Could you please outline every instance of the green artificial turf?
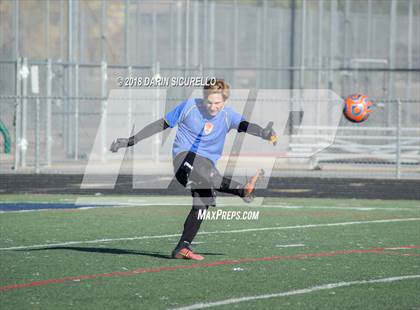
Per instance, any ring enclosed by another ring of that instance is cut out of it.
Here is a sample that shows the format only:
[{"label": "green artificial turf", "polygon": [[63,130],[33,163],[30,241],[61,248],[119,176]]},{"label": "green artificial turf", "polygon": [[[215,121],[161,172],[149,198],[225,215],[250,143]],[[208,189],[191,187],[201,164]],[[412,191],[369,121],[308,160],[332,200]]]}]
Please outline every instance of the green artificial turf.
[{"label": "green artificial turf", "polygon": [[[384,283],[361,284],[284,296],[261,299],[257,296],[294,291],[332,283],[368,280],[420,274],[420,248],[397,249],[403,246],[420,246],[420,203],[415,201],[289,199],[265,199],[261,206],[244,206],[239,199],[227,199],[222,206],[222,210],[261,211],[258,220],[224,220],[204,221],[193,249],[205,256],[205,261],[174,260],[167,258],[178,239],[185,217],[189,211],[188,200],[171,197],[103,197],[91,197],[99,201],[131,202],[131,206],[105,207],[82,210],[73,209],[24,212],[4,212],[0,214],[0,309],[59,309],[66,308],[89,309],[164,309],[249,297],[255,299],[215,307],[215,309],[378,309],[420,309],[420,278]],[[76,196],[2,195],[0,201],[58,203],[79,201]],[[403,219],[418,218],[410,221],[325,226],[332,223]],[[26,284],[29,286],[5,288],[17,284]],[[387,248],[378,252],[372,252],[376,248]],[[31,248],[5,249],[26,246]]]}]

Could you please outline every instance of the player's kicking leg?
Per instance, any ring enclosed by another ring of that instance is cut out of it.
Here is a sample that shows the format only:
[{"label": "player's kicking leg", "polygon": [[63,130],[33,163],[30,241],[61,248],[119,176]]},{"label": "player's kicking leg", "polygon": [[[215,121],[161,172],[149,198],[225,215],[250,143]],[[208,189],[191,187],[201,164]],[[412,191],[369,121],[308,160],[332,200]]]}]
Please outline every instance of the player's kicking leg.
[{"label": "player's kicking leg", "polygon": [[[174,164],[176,170],[175,175],[177,179],[183,186],[190,185],[193,198],[193,206],[185,221],[182,235],[177,245],[171,254],[173,258],[183,259],[202,260],[204,257],[193,252],[191,248],[191,244],[199,229],[203,220],[199,215],[200,210],[207,210],[209,206],[215,206],[215,195],[214,188],[218,191],[233,194],[241,197],[248,203],[252,201],[254,197],[255,188],[259,177],[263,175],[263,170],[258,170],[256,174],[244,185],[225,177],[222,177],[216,168],[212,165],[210,161],[194,154],[183,155],[183,159],[176,158]],[[194,160],[189,161],[190,157]]]},{"label": "player's kicking leg", "polygon": [[[209,206],[215,206],[215,194],[213,188],[200,188],[198,189],[192,189],[193,202],[193,206],[184,224],[184,229],[180,240],[172,253],[173,258],[182,259],[203,260],[204,257],[192,251],[191,244],[199,230],[203,219],[199,217],[200,211],[207,210]],[[256,174],[244,185],[227,178],[223,178],[223,185],[219,187],[218,191],[234,194],[242,197],[245,202],[251,202],[254,198],[255,187],[259,177],[263,175],[264,171],[262,170],[257,170]]]},{"label": "player's kicking leg", "polygon": [[213,180],[217,185],[216,187],[217,191],[231,194],[236,195],[240,197],[247,203],[252,202],[255,197],[255,191],[257,183],[260,177],[264,175],[264,169],[258,169],[254,175],[250,178],[246,184],[242,184],[235,181],[227,177],[222,177],[216,169],[215,170]]},{"label": "player's kicking leg", "polygon": [[260,177],[264,175],[263,169],[258,169],[256,172],[246,184],[242,184],[228,177],[223,177],[211,161],[196,154],[191,152],[186,152],[177,156],[174,163],[175,169],[175,174],[178,181],[184,186],[193,184],[197,188],[213,188],[217,191],[227,193],[241,197],[245,202],[249,203],[254,199],[256,184]]}]

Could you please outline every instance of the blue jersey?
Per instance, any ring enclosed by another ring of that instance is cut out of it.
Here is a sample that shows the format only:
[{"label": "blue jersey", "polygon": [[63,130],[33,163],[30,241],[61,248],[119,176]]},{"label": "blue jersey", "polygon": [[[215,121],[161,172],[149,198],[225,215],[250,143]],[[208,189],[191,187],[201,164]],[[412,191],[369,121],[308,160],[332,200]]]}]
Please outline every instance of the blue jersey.
[{"label": "blue jersey", "polygon": [[186,151],[190,151],[209,159],[215,164],[222,154],[225,141],[226,135],[231,129],[237,129],[243,117],[228,107],[224,107],[217,115],[212,116],[208,113],[203,99],[189,99],[179,104],[172,110],[165,115],[165,120],[172,129],[178,124],[178,128],[173,146],[173,155],[174,157],[181,152]]}]

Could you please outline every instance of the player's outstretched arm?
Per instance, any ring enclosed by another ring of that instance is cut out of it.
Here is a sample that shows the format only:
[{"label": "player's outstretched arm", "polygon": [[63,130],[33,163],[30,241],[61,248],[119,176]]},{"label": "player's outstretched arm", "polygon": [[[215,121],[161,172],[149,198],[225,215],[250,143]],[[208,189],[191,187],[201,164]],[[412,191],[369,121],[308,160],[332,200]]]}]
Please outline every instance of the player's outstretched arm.
[{"label": "player's outstretched arm", "polygon": [[166,121],[162,118],[146,126],[142,129],[135,135],[128,138],[119,138],[114,141],[111,145],[110,150],[112,152],[118,152],[119,149],[123,147],[127,147],[135,145],[136,143],[164,130],[168,128],[169,126]]},{"label": "player's outstretched arm", "polygon": [[277,135],[273,128],[273,123],[274,122],[270,121],[265,128],[263,128],[257,124],[248,122],[246,121],[241,121],[238,128],[238,132],[245,132],[252,135],[259,137],[260,137],[265,140],[267,140],[275,146],[277,143]]}]

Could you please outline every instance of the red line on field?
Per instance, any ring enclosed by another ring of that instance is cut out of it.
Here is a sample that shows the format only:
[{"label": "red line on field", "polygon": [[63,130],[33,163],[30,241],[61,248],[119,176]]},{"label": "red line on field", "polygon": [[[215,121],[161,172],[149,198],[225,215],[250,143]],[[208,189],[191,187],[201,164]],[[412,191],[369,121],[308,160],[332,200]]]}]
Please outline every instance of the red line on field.
[{"label": "red line on field", "polygon": [[[388,254],[384,252],[385,248],[375,248],[372,249],[343,250],[339,251],[315,253],[307,253],[288,256],[278,256],[254,258],[248,258],[233,260],[226,260],[209,263],[198,263],[194,264],[152,268],[141,268],[130,271],[122,272],[115,272],[99,274],[74,276],[54,279],[48,279],[40,281],[25,283],[2,286],[0,286],[0,291],[5,291],[29,287],[38,287],[56,283],[62,283],[71,281],[76,282],[83,280],[100,278],[113,277],[138,275],[138,274],[177,270],[182,269],[188,269],[204,267],[214,267],[224,265],[232,265],[236,264],[263,261],[288,260],[299,259],[304,259],[314,257],[326,257],[351,254],[356,253]],[[415,249],[420,248],[420,246],[398,246],[402,249]]]},{"label": "red line on field", "polygon": [[[389,255],[406,256],[420,256],[420,254],[416,253],[403,253],[398,251],[394,251],[395,250],[414,249],[420,248],[419,246],[402,246],[404,247],[385,248],[381,249],[383,250],[378,250],[377,254]],[[391,249],[392,251],[390,251]]]}]

